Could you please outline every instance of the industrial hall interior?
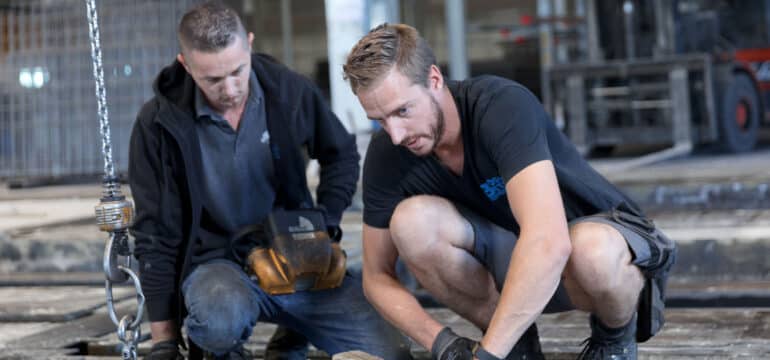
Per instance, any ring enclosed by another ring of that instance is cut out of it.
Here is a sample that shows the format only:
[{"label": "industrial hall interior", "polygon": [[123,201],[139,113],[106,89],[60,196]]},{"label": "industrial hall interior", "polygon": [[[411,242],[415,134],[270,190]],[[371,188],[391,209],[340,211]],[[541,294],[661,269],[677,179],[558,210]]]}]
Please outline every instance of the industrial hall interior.
[{"label": "industrial hall interior", "polygon": [[770,0],[0,0],[0,359],[481,359],[770,359]]}]

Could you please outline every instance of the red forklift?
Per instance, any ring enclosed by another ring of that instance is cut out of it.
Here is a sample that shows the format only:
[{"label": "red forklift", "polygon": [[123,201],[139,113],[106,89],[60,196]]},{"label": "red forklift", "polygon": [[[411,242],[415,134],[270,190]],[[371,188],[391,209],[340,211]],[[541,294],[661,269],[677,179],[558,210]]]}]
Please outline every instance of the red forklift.
[{"label": "red forklift", "polygon": [[[666,156],[688,153],[696,146],[716,145],[724,151],[734,153],[750,151],[756,145],[760,127],[768,124],[766,112],[770,103],[770,0],[734,1],[722,0],[582,0],[584,13],[572,18],[584,19],[578,26],[558,33],[558,18],[544,21],[547,36],[554,41],[542,41],[545,37],[541,34],[542,97],[544,103],[558,123],[582,152],[606,153],[619,145],[638,144],[673,145],[659,154]],[[557,58],[555,48],[569,43],[570,37],[574,40],[566,58]]]}]

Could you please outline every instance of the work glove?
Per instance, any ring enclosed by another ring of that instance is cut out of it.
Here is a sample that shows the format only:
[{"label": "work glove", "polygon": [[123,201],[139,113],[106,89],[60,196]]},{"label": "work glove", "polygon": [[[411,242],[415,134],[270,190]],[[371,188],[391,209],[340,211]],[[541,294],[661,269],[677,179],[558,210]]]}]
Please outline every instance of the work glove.
[{"label": "work glove", "polygon": [[[473,351],[473,355],[479,360],[504,360],[487,351],[482,347],[480,343],[477,343]],[[518,354],[518,355],[511,353],[505,359],[505,360],[512,359],[527,359],[526,355],[522,355]]]},{"label": "work glove", "polygon": [[342,229],[338,226],[327,226],[327,231],[332,242],[337,242],[337,243],[341,241],[343,234]]},{"label": "work glove", "polygon": [[432,360],[469,360],[473,358],[472,350],[474,346],[475,342],[468,338],[462,337],[453,332],[449,327],[445,327],[439,332],[431,348]]},{"label": "work glove", "polygon": [[156,343],[152,346],[149,354],[143,358],[146,360],[184,360],[184,356],[180,353],[178,343],[176,339],[172,339]]}]

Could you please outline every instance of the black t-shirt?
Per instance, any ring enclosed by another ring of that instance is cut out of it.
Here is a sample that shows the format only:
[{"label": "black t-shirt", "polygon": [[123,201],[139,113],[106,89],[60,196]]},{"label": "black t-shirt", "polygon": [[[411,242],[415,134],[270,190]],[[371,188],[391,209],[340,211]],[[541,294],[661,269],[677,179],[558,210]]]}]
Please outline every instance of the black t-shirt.
[{"label": "black t-shirt", "polygon": [[464,165],[461,177],[453,174],[433,156],[418,157],[405,148],[393,145],[387,134],[381,130],[372,137],[366,156],[363,177],[364,223],[379,228],[387,228],[393,211],[399,202],[408,197],[421,194],[441,196],[466,207],[497,224],[516,233],[520,231],[510,209],[504,185],[517,173],[532,163],[543,160],[551,160],[554,165],[566,214],[568,220],[605,211],[624,201],[635,207],[629,199],[590,166],[577,151],[574,146],[556,127],[535,96],[523,86],[511,80],[492,76],[482,76],[460,82],[448,81],[447,85],[454,98],[460,117],[464,147]]}]

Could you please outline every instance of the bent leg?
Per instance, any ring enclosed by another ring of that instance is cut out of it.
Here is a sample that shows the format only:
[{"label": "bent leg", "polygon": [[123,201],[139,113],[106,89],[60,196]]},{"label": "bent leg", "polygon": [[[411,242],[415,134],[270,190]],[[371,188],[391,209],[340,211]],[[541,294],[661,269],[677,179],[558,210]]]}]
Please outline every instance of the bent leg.
[{"label": "bent leg", "polygon": [[198,266],[188,277],[184,282],[182,289],[188,313],[184,325],[191,340],[203,349],[217,355],[225,354],[243,344],[249,337],[260,315],[261,296],[255,289],[256,285],[249,278],[238,266],[231,262],[223,260],[218,260]]},{"label": "bent leg", "polygon": [[636,311],[638,298],[644,284],[644,276],[638,267],[632,263],[632,254],[623,235],[612,226],[604,223],[587,221],[576,223],[570,227],[570,236],[572,243],[572,252],[564,272],[564,284],[570,299],[577,309],[590,312],[599,318],[607,327],[619,327],[628,323]]},{"label": "bent leg", "polygon": [[481,329],[486,329],[492,316],[499,297],[492,274],[473,256],[474,244],[474,233],[472,225],[461,215],[453,204],[445,199],[433,196],[414,196],[401,202],[395,210],[390,225],[391,235],[401,258],[418,281],[425,288],[438,300]]}]

